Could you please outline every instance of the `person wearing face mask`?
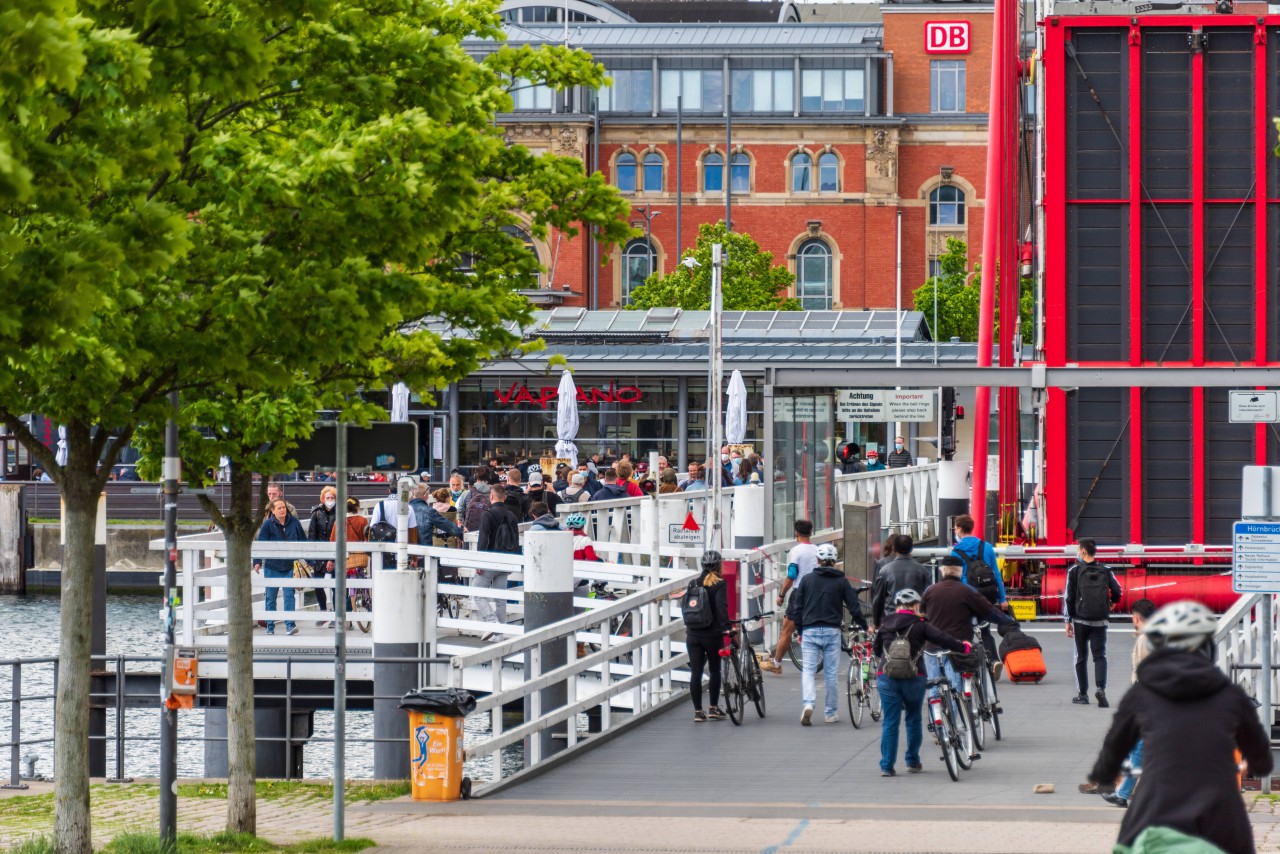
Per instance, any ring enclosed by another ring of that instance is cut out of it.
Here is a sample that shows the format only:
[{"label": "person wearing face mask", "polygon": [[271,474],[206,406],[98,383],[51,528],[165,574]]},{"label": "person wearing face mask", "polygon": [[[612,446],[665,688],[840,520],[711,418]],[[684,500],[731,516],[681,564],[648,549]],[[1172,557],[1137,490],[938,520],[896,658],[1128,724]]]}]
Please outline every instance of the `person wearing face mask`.
[{"label": "person wearing face mask", "polygon": [[463,476],[460,473],[454,472],[449,479],[448,491],[450,496],[449,501],[451,506],[456,509],[459,501],[466,492]]},{"label": "person wearing face mask", "polygon": [[889,453],[887,461],[888,468],[892,469],[908,467],[914,465],[914,459],[910,452],[906,449],[903,437],[897,436],[894,441],[894,449]]},{"label": "person wearing face mask", "polygon": [[[336,487],[325,486],[320,493],[320,503],[312,508],[307,533],[307,539],[314,542],[329,542],[337,515],[336,508]],[[313,578],[321,580],[327,577],[332,577],[334,570],[334,561],[313,561]],[[325,587],[314,588],[319,611],[323,612],[330,610]],[[316,624],[322,626],[326,621],[321,621]]]}]

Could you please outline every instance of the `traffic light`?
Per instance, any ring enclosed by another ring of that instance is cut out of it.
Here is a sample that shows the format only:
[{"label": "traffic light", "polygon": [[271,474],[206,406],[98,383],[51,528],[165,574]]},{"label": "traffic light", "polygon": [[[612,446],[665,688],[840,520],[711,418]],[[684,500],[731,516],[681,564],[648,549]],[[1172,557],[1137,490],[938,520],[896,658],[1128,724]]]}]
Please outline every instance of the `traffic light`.
[{"label": "traffic light", "polygon": [[957,410],[955,388],[945,386],[942,390],[941,405],[941,446],[940,450],[943,460],[951,461],[956,451],[956,430]]}]

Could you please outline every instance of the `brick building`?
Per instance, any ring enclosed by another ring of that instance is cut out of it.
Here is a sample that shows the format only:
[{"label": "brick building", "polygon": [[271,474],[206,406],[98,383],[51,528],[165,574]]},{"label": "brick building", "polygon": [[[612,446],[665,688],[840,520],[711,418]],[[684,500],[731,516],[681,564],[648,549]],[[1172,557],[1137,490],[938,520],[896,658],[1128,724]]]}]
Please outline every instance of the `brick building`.
[{"label": "brick building", "polygon": [[[513,0],[505,8],[510,44],[564,43],[587,50],[607,68],[614,84],[607,90],[562,92],[517,83],[514,112],[498,117],[510,140],[537,149],[577,156],[629,196],[639,237],[611,251],[600,266],[590,235],[529,241],[547,271],[529,295],[536,304],[605,308],[626,305],[629,293],[653,269],[669,272],[695,240],[699,224],[725,220],[727,196],[733,230],[748,233],[796,275],[795,294],[811,309],[892,309],[899,270],[904,308],[951,235],[968,241],[972,261],[981,245],[991,27],[991,4],[973,3],[810,6],[790,3],[733,3],[631,2],[617,6],[572,0],[567,26],[560,4]],[[868,21],[834,22],[845,10]],[[737,9],[748,22],[725,22]],[[714,13],[720,22],[689,20]],[[481,54],[487,45],[468,45]]]}]

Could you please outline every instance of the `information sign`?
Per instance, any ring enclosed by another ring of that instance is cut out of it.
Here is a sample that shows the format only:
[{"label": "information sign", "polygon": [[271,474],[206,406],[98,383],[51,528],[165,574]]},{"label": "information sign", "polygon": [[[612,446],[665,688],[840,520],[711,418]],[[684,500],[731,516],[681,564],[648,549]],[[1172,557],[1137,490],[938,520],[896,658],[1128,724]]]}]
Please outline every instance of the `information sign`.
[{"label": "information sign", "polygon": [[904,422],[930,422],[934,420],[934,403],[935,391],[931,390],[897,390],[885,392],[886,400],[886,420]]},{"label": "information sign", "polygon": [[1229,419],[1231,423],[1273,423],[1280,422],[1280,391],[1244,391],[1232,390],[1229,394]]},{"label": "information sign", "polygon": [[1239,521],[1233,525],[1233,564],[1232,583],[1233,591],[1240,593],[1280,593],[1280,522],[1251,522]]},{"label": "information sign", "polygon": [[837,420],[844,422],[872,422],[885,421],[885,392],[880,390],[845,389],[837,391]]}]

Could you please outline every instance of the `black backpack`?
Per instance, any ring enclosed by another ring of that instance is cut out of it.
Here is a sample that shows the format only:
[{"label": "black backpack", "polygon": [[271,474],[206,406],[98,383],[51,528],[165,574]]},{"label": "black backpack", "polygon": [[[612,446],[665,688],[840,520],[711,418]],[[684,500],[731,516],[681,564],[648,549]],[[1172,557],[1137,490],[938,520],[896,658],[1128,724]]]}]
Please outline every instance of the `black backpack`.
[{"label": "black backpack", "polygon": [[999,601],[999,588],[994,567],[988,565],[983,558],[986,546],[984,541],[979,537],[979,545],[975,556],[972,560],[964,552],[957,548],[952,552],[966,563],[966,583],[973,587],[989,601],[994,604]]},{"label": "black backpack", "polygon": [[520,547],[518,530],[514,524],[509,524],[506,520],[496,521],[496,527],[493,533],[491,551],[513,554],[520,553]]},{"label": "black backpack", "polygon": [[702,586],[701,581],[692,581],[688,586],[680,602],[682,615],[686,628],[698,630],[711,628],[715,621],[710,588]]},{"label": "black backpack", "polygon": [[1074,618],[1082,620],[1093,621],[1107,620],[1111,609],[1109,583],[1109,570],[1104,566],[1095,562],[1090,564],[1079,564],[1077,570],[1075,608]]},{"label": "black backpack", "polygon": [[379,520],[374,522],[366,529],[366,541],[380,543],[395,542],[397,538],[397,530],[394,524],[386,520],[382,501],[376,507],[374,516]]}]

